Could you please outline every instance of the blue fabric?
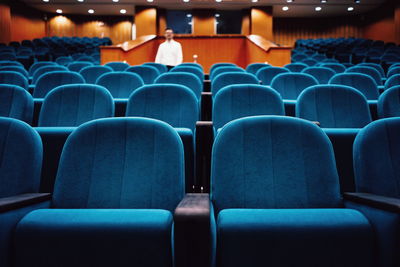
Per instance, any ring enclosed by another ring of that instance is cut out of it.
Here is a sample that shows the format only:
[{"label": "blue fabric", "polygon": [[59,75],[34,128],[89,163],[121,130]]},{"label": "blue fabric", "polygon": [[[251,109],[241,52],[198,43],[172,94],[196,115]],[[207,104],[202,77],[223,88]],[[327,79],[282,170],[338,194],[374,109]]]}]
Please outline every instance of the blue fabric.
[{"label": "blue fabric", "polygon": [[220,89],[221,89],[226,86],[236,84],[259,84],[259,81],[256,76],[248,73],[234,72],[226,72],[228,73],[224,73],[220,74],[212,80],[211,85],[211,91],[214,96]]},{"label": "blue fabric", "polygon": [[147,117],[161,120],[169,124],[173,127],[180,128],[187,128],[194,131],[196,123],[199,119],[199,107],[196,96],[194,94],[190,89],[182,85],[172,84],[156,84],[152,85],[146,85],[133,92],[129,99],[126,111],[126,116],[130,116]]},{"label": "blue fabric", "polygon": [[17,66],[0,66],[0,72],[3,71],[12,71],[17,72],[21,74],[27,79],[29,79],[29,74],[23,67]]},{"label": "blue fabric", "polygon": [[147,65],[152,66],[158,69],[159,73],[161,74],[167,72],[168,70],[166,66],[162,64],[158,63],[150,62],[146,62],[148,63],[144,63],[143,65]]},{"label": "blue fabric", "polygon": [[213,146],[212,157],[211,183],[212,187],[212,198],[217,214],[221,209],[234,208],[321,208],[338,207],[340,203],[339,183],[332,146],[328,138],[319,127],[308,121],[296,118],[279,116],[256,116],[236,120],[225,125],[217,136]]},{"label": "blue fabric", "polygon": [[60,57],[59,57],[55,60],[57,64],[66,66],[74,61],[73,58],[72,58],[68,56],[62,56]]},{"label": "blue fabric", "polygon": [[369,100],[377,100],[379,96],[379,94],[376,82],[369,76],[365,74],[357,73],[341,73],[334,76],[333,76],[329,82],[329,84],[336,84],[345,85],[353,87],[363,93],[365,97]]},{"label": "blue fabric", "polygon": [[220,74],[228,72],[245,72],[245,70],[239,67],[235,66],[220,66],[222,67],[215,68],[211,74],[210,75],[210,80],[212,80]]},{"label": "blue fabric", "polygon": [[228,209],[220,212],[218,216],[217,229],[218,233],[217,240],[217,267],[233,267],[250,266],[254,267],[273,266],[329,266],[343,267],[366,266],[375,267],[376,263],[373,230],[367,219],[360,212],[349,209],[237,209]]},{"label": "blue fabric", "polygon": [[368,62],[362,62],[364,63],[360,63],[356,66],[366,66],[371,67],[378,71],[381,77],[381,78],[385,77],[385,72],[381,64],[374,63]]},{"label": "blue fabric", "polygon": [[397,74],[393,75],[389,78],[386,80],[385,85],[385,90],[386,90],[392,87],[400,85],[400,74]]},{"label": "blue fabric", "polygon": [[69,70],[74,72],[78,72],[84,68],[85,67],[94,65],[93,64],[93,63],[85,61],[75,61],[71,63],[67,66]]},{"label": "blue fabric", "polygon": [[400,197],[400,146],[400,118],[389,118],[376,121],[370,124],[360,131],[355,140],[354,145],[354,165],[356,189],[359,192],[364,192],[398,198]]},{"label": "blue fabric", "polygon": [[113,72],[107,73],[102,75],[97,79],[96,84],[104,87],[108,89],[114,98],[128,98],[133,91],[140,87],[144,85],[142,78],[138,74],[130,72]]},{"label": "blue fabric", "polygon": [[13,266],[14,244],[13,239],[16,226],[21,219],[28,213],[33,210],[44,208],[48,208],[50,204],[48,201],[18,209],[14,209],[6,212],[0,212],[0,266],[5,267],[9,267]]},{"label": "blue fabric", "polygon": [[17,72],[13,71],[0,71],[0,84],[4,84],[15,85],[23,88],[26,90],[28,89],[29,83],[28,85],[28,80],[21,74]]},{"label": "blue fabric", "polygon": [[308,74],[302,73],[283,73],[278,75],[273,79],[271,83],[271,87],[281,94],[283,99],[289,99],[296,100],[302,91],[310,86],[317,85],[318,81],[312,76]]},{"label": "blue fabric", "polygon": [[203,84],[201,80],[195,75],[191,73],[181,72],[170,72],[162,74],[153,82],[156,84],[178,84],[183,85],[191,89],[197,98],[199,100],[201,96],[201,92],[203,91]]},{"label": "blue fabric", "polygon": [[21,220],[17,227],[15,236],[16,252],[16,267],[33,265],[42,267],[65,266],[139,266],[162,267],[173,267],[172,255],[173,251],[171,239],[173,219],[171,212],[166,210],[98,209],[44,209],[31,212]]},{"label": "blue fabric", "polygon": [[46,66],[53,65],[57,65],[57,63],[50,61],[39,61],[34,63],[33,63],[29,69],[29,76],[31,76],[32,77],[35,71],[41,67]]},{"label": "blue fabric", "polygon": [[329,68],[333,70],[337,73],[342,73],[346,71],[346,67],[342,64],[338,63],[323,63],[319,65],[322,67],[324,67]]},{"label": "blue fabric", "polygon": [[180,66],[178,67],[195,67],[202,71],[203,73],[203,66],[201,64],[192,62],[186,62],[182,63],[176,66],[176,67]]},{"label": "blue fabric", "polygon": [[142,79],[145,85],[146,84],[153,84],[155,80],[160,74],[157,68],[149,65],[143,65],[139,66],[133,66],[126,69],[127,72],[132,72],[138,74]]},{"label": "blue fabric", "polygon": [[375,68],[368,66],[355,66],[348,68],[346,71],[346,73],[362,73],[367,75],[374,79],[377,85],[382,85],[382,78],[380,73]]},{"label": "blue fabric", "polygon": [[214,70],[220,67],[237,67],[237,65],[233,63],[225,62],[219,62],[221,63],[216,63],[212,65],[210,69],[209,74],[211,76]]},{"label": "blue fabric", "polygon": [[312,75],[319,83],[320,84],[328,84],[329,81],[331,77],[332,77],[336,74],[335,71],[329,68],[323,67],[309,67],[302,70],[302,73],[304,73]]},{"label": "blue fabric", "polygon": [[400,117],[400,85],[389,88],[380,95],[377,105],[378,110],[378,114],[380,118],[395,117]]},{"label": "blue fabric", "polygon": [[49,92],[55,88],[62,85],[73,84],[84,84],[85,82],[83,77],[79,73],[67,71],[53,71],[55,72],[50,72],[42,75],[38,80],[36,84],[35,88],[33,92],[33,98],[44,98],[47,94]]},{"label": "blue fabric", "polygon": [[259,71],[258,70],[264,67],[271,67],[271,65],[264,63],[251,63],[253,64],[249,64],[246,68],[246,71],[252,74],[257,75],[255,74]]},{"label": "blue fabric", "polygon": [[114,116],[114,104],[112,96],[106,88],[97,85],[81,84],[74,84],[72,85],[66,85],[57,87],[47,94],[42,105],[39,119],[38,126],[43,127],[57,127],[64,126],[73,127],[78,126],[85,122],[99,118],[112,117]]},{"label": "blue fabric", "polygon": [[312,67],[310,66],[314,66],[317,65],[318,61],[314,59],[308,58],[303,60],[300,62],[306,64],[306,65]]},{"label": "blue fabric", "polygon": [[285,115],[284,106],[280,96],[274,89],[261,85],[231,85],[225,87],[218,92],[214,98],[213,105],[212,119],[214,127],[218,129],[222,127],[227,123],[235,119],[236,119],[248,116],[261,115]]},{"label": "blue fabric", "polygon": [[300,72],[304,69],[308,67],[308,65],[303,63],[298,62],[296,63],[290,63],[285,65],[284,67],[288,69],[292,72]]},{"label": "blue fabric", "polygon": [[33,73],[32,80],[32,84],[36,84],[39,78],[43,75],[50,72],[57,71],[68,71],[68,69],[67,68],[63,66],[53,65],[46,65],[41,67],[40,67]]},{"label": "blue fabric", "polygon": [[125,71],[128,67],[129,69],[130,65],[124,62],[110,62],[104,65],[110,67],[115,71]]},{"label": "blue fabric", "polygon": [[15,85],[0,84],[0,116],[13,118],[21,120],[27,123],[32,123],[33,109],[34,104],[32,96],[23,88]]},{"label": "blue fabric", "polygon": [[287,73],[291,71],[290,70],[285,68],[277,67],[266,67],[259,69],[256,74],[257,78],[260,80],[263,85],[270,85],[272,81],[273,78],[279,74],[283,73]]},{"label": "blue fabric", "polygon": [[0,174],[0,197],[7,197],[25,193],[31,193],[38,192],[40,181],[40,175],[42,163],[42,143],[40,138],[36,131],[27,124],[21,121],[15,119],[0,117]]},{"label": "blue fabric", "polygon": [[186,72],[191,73],[197,76],[203,84],[204,78],[204,74],[202,68],[190,66],[180,64],[180,65],[177,66],[171,69],[170,72]]},{"label": "blue fabric", "polygon": [[316,85],[305,89],[300,95],[296,104],[296,116],[305,119],[312,121],[318,121],[321,128],[361,128],[371,122],[371,117],[367,99],[358,91],[352,87],[339,85]]},{"label": "blue fabric", "polygon": [[394,75],[399,74],[400,74],[400,67],[394,67],[396,68],[392,68],[388,71],[387,76],[389,78]]},{"label": "blue fabric", "polygon": [[184,195],[184,157],[183,146],[178,134],[171,126],[160,121],[146,118],[110,118],[108,119],[100,119],[83,124],[69,136],[63,148],[54,189],[53,204],[55,208],[139,208],[150,209],[155,208],[173,211]]},{"label": "blue fabric", "polygon": [[105,66],[99,66],[95,65],[97,66],[89,66],[85,67],[78,72],[82,75],[82,77],[85,79],[86,83],[93,84],[95,84],[98,78],[102,75],[113,71],[114,70],[109,67]]}]

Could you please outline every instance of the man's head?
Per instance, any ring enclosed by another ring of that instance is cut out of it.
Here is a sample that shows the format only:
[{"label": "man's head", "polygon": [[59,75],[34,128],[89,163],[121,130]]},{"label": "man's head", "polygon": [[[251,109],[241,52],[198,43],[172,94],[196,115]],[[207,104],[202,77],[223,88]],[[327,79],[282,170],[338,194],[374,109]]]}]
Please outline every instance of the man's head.
[{"label": "man's head", "polygon": [[173,28],[166,28],[165,30],[165,34],[164,34],[167,41],[169,41],[173,39],[174,33],[172,29]]}]

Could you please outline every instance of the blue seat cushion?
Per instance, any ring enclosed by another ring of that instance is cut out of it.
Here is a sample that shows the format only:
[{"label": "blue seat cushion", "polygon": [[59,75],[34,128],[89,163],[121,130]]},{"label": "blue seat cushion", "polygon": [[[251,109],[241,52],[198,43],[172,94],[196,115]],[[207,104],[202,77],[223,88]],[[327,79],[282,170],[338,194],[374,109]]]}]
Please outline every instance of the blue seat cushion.
[{"label": "blue seat cushion", "polygon": [[358,211],[350,209],[227,209],[221,211],[218,216],[217,227],[217,267],[253,266],[251,267],[265,266],[338,266],[342,267],[367,266],[374,266],[374,242],[373,231],[367,219]]},{"label": "blue seat cushion", "polygon": [[15,238],[16,250],[16,266],[29,266],[33,265],[45,267],[49,266],[97,266],[137,266],[172,267],[172,243],[171,239],[173,218],[171,212],[164,210],[138,209],[134,210],[124,209],[43,209],[34,211],[25,216],[17,226]]}]

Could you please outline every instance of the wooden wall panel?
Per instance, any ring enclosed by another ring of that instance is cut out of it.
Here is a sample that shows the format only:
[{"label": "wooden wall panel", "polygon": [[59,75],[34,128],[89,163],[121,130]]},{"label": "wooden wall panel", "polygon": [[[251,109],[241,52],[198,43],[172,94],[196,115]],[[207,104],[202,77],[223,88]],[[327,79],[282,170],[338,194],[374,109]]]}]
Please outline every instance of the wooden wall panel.
[{"label": "wooden wall panel", "polygon": [[250,35],[250,27],[251,23],[250,18],[250,10],[243,10],[242,25],[242,27],[241,34],[246,35]]},{"label": "wooden wall panel", "polygon": [[273,38],[273,24],[272,7],[265,7],[261,8],[252,8],[251,11],[251,18],[250,16],[251,22],[250,26],[251,30],[251,34],[258,35],[259,35],[267,39],[272,40]]},{"label": "wooden wall panel", "polygon": [[70,19],[65,16],[61,15],[49,19],[48,24],[48,35],[51,36],[57,36],[64,37],[64,36],[68,37],[77,36],[76,24]]},{"label": "wooden wall panel", "polygon": [[396,5],[394,18],[395,28],[395,36],[396,40],[395,40],[397,44],[400,44],[400,2]]},{"label": "wooden wall panel", "polygon": [[396,38],[395,15],[395,2],[389,2],[378,8],[370,13],[366,15],[366,24],[364,27],[364,38],[372,39],[377,40],[382,40],[386,42],[396,42],[397,36]]},{"label": "wooden wall panel", "polygon": [[44,20],[40,17],[36,17],[30,16],[29,17],[19,14],[13,13],[11,19],[12,23],[12,27],[11,40],[19,42],[23,40],[32,40],[36,38],[42,38],[46,36],[46,24]]},{"label": "wooden wall panel", "polygon": [[135,21],[136,27],[136,32],[137,37],[148,35],[152,35],[157,34],[157,9],[152,7],[143,7],[137,6],[136,9]]},{"label": "wooden wall panel", "polygon": [[193,34],[196,35],[211,35],[216,34],[214,13],[210,10],[206,9],[196,9],[198,10],[193,10]]},{"label": "wooden wall panel", "polygon": [[0,42],[2,43],[6,43],[8,44],[11,40],[11,11],[9,6],[4,4],[0,4]]}]

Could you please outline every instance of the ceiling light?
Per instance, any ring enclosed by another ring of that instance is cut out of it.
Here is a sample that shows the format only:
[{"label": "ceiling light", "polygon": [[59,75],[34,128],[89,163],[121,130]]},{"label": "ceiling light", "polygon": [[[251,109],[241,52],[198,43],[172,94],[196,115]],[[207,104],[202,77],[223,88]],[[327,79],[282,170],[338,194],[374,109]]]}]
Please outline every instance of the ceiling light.
[{"label": "ceiling light", "polygon": [[186,17],[191,18],[192,17],[192,13],[191,15],[190,13],[186,15]]},{"label": "ceiling light", "polygon": [[121,9],[120,12],[122,14],[126,14],[127,12],[127,10],[125,9]]},{"label": "ceiling light", "polygon": [[220,17],[220,15],[221,14],[217,13],[216,12],[215,17],[219,18],[217,17]]},{"label": "ceiling light", "polygon": [[222,2],[222,0],[214,0],[217,2]]},{"label": "ceiling light", "polygon": [[315,11],[317,11],[318,12],[322,10],[322,8],[318,6],[319,7],[315,7]]},{"label": "ceiling light", "polygon": [[254,3],[258,2],[258,0],[252,0],[253,4]]},{"label": "ceiling light", "polygon": [[111,0],[114,2],[119,2],[119,0]]},{"label": "ceiling light", "polygon": [[321,3],[327,3],[327,0],[321,0]]},{"label": "ceiling light", "polygon": [[355,0],[354,2],[357,4],[358,4],[362,1],[360,0]]},{"label": "ceiling light", "polygon": [[89,9],[88,12],[88,13],[93,14],[95,11],[93,9]]},{"label": "ceiling light", "polygon": [[284,11],[288,11],[289,9],[289,7],[287,6],[283,6],[282,9]]},{"label": "ceiling light", "polygon": [[61,14],[63,13],[62,9],[58,9],[57,8],[56,13]]},{"label": "ceiling light", "polygon": [[295,1],[293,0],[285,0],[288,2],[286,3],[291,3]]},{"label": "ceiling light", "polygon": [[350,12],[354,10],[354,7],[351,7],[351,6],[347,8],[348,9],[346,10]]},{"label": "ceiling light", "polygon": [[43,2],[49,2],[49,0],[43,0]]},{"label": "ceiling light", "polygon": [[79,2],[84,2],[84,0],[76,0]]},{"label": "ceiling light", "polygon": [[183,0],[183,2],[189,2],[191,0]]},{"label": "ceiling light", "polygon": [[147,0],[147,2],[153,2],[153,0]]}]

